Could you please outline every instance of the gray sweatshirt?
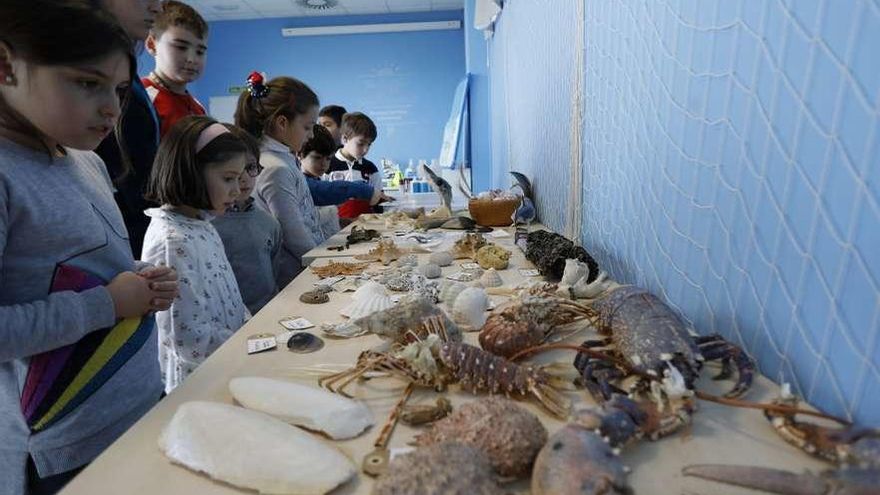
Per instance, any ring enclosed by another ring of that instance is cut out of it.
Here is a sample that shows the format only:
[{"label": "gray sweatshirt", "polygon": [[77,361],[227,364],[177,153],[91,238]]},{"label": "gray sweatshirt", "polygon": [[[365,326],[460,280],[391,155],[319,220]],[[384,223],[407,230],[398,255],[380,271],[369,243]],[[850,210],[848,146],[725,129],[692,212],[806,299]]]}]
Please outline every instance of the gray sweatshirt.
[{"label": "gray sweatshirt", "polygon": [[112,300],[104,285],[120,272],[135,269],[123,220],[113,198],[109,177],[101,159],[92,152],[67,150],[67,156],[50,160],[47,155],[0,138],[0,494],[25,493],[27,456],[32,456],[41,478],[87,464],[155,404],[161,391],[153,317],[116,322]]},{"label": "gray sweatshirt", "polygon": [[212,222],[222,240],[227,258],[231,265],[243,300],[253,316],[278,293],[278,288],[275,275],[277,258],[281,248],[282,237],[280,224],[271,214],[253,205],[253,199],[249,199],[248,205],[239,211],[228,211],[221,216],[214,218]]},{"label": "gray sweatshirt", "polygon": [[257,178],[255,189],[253,194],[257,205],[272,214],[280,223],[283,236],[282,250],[279,256],[278,270],[278,285],[281,290],[302,271],[301,257],[307,252],[321,243],[324,239],[317,211],[305,178],[296,159],[287,146],[268,136],[264,136],[262,141],[260,162],[264,169]]}]

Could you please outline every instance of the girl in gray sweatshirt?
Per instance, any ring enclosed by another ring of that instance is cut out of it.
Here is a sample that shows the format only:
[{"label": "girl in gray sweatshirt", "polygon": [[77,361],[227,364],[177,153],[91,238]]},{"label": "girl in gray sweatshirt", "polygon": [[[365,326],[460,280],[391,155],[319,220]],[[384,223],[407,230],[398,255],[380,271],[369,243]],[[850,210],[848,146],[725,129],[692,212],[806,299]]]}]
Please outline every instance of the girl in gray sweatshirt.
[{"label": "girl in gray sweatshirt", "polygon": [[2,0],[0,8],[0,268],[0,494],[51,493],[108,446],[156,402],[161,390],[156,354],[157,348],[152,311],[167,309],[177,292],[173,270],[145,269],[134,261],[104,163],[92,151],[115,127],[132,77],[134,60],[129,39],[108,14],[90,8],[87,3],[64,0]]}]

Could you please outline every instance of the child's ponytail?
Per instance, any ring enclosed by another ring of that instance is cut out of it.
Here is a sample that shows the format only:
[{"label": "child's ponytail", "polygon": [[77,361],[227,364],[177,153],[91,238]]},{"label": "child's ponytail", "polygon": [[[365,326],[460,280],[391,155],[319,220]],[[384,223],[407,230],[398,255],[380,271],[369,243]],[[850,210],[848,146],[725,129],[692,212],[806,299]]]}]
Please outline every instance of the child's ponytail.
[{"label": "child's ponytail", "polygon": [[290,119],[298,115],[307,113],[311,107],[318,106],[319,102],[317,95],[304,83],[296,79],[288,77],[276,77],[264,84],[262,75],[255,72],[248,77],[248,89],[241,94],[239,98],[234,118],[236,125],[244,129],[256,138],[260,138],[269,131],[276,118],[280,116],[285,116]]}]

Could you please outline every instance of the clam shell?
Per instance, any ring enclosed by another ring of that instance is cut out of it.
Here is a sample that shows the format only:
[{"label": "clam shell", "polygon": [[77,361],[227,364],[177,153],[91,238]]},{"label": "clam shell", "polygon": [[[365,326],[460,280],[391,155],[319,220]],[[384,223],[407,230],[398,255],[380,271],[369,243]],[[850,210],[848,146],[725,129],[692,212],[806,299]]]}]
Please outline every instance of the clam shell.
[{"label": "clam shell", "polygon": [[383,294],[370,294],[352,301],[351,303],[340,310],[341,315],[348,317],[353,320],[370,315],[370,314],[387,309],[395,305],[393,301],[390,297]]},{"label": "clam shell", "polygon": [[418,270],[421,275],[428,279],[435,279],[441,277],[441,267],[437,264],[433,263],[429,263],[418,267]]},{"label": "clam shell", "polygon": [[500,276],[494,268],[491,268],[484,272],[480,279],[480,283],[483,287],[487,288],[496,287],[503,285],[503,281]]},{"label": "clam shell", "polygon": [[468,286],[463,283],[452,281],[444,281],[440,289],[439,296],[439,300],[447,304],[451,308],[456,297]]},{"label": "clam shell", "polygon": [[489,300],[485,290],[479,288],[469,287],[460,292],[453,302],[452,309],[452,315],[455,322],[463,326],[474,330],[478,330],[484,325],[487,318],[486,312],[489,307]]},{"label": "clam shell", "polygon": [[428,258],[430,263],[433,263],[441,267],[450,266],[453,262],[453,258],[451,254],[447,252],[434,252]]}]

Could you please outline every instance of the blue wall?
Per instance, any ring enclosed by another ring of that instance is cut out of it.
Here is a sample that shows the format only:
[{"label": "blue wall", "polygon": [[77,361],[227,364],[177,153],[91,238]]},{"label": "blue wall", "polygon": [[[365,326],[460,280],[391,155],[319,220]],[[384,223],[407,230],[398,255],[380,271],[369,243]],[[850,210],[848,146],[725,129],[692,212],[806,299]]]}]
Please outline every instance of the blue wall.
[{"label": "blue wall", "polygon": [[[616,279],[649,287],[679,309],[700,333],[718,332],[748,349],[770,379],[793,382],[797,392],[822,409],[876,427],[880,422],[880,129],[880,5],[871,0],[767,0],[690,0],[627,2],[599,0],[585,2],[583,18],[553,3],[507,1],[492,46],[493,178],[528,159],[541,159],[532,172],[560,183],[567,175],[567,161],[548,158],[548,143],[558,147],[563,131],[545,132],[554,121],[583,126],[583,193],[579,204],[548,198],[540,212],[547,224],[561,224],[565,208],[583,209],[583,244]],[[583,122],[574,121],[568,100],[551,96],[570,75],[564,63],[541,63],[555,54],[567,53],[575,43],[585,46]],[[546,29],[566,33],[583,22],[584,40],[542,34]],[[545,138],[520,141],[543,131]]]},{"label": "blue wall", "polygon": [[[439,155],[444,124],[449,117],[454,90],[465,73],[464,33],[460,30],[283,38],[280,29],[290,27],[452,20],[462,20],[463,11],[406,14],[212,22],[210,27],[208,63],[204,76],[190,89],[206,106],[211,96],[228,96],[229,86],[242,86],[247,75],[254,69],[265,72],[270,76],[289,75],[303,80],[318,94],[322,104],[341,104],[351,111],[360,110],[371,116],[379,128],[379,136],[368,156],[376,162],[384,156],[405,164],[409,158],[431,160]],[[147,53],[141,56],[141,73],[147,73],[154,63]]]}]

